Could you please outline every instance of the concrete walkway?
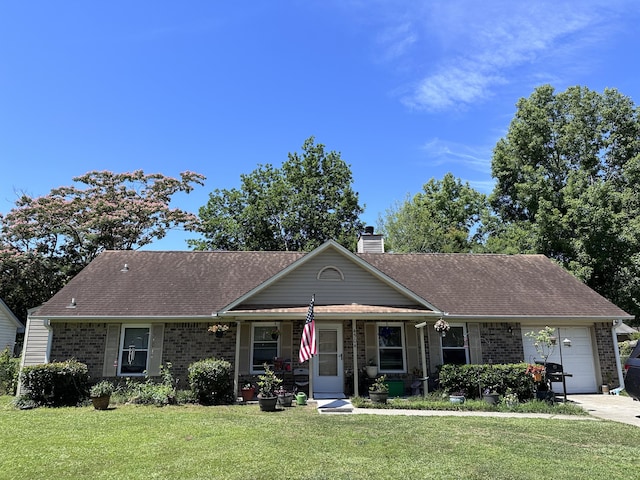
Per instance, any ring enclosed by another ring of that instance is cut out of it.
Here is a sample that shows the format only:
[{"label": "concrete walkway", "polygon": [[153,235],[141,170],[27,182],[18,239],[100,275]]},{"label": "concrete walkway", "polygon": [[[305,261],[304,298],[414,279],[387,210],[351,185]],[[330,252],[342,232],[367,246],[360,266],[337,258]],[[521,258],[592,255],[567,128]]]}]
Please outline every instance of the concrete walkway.
[{"label": "concrete walkway", "polygon": [[578,394],[574,395],[568,395],[567,400],[581,406],[591,415],[599,418],[632,425],[640,427],[640,403],[627,396],[618,395],[586,394]]},{"label": "concrete walkway", "polygon": [[452,416],[522,418],[541,418],[583,421],[597,421],[601,419],[624,423],[640,427],[640,402],[633,401],[630,397],[614,395],[569,395],[566,400],[581,406],[592,416],[586,416],[527,413],[460,411],[420,410],[400,409],[389,409],[355,408],[348,399],[319,399],[315,401],[319,412],[325,414],[367,414],[390,415],[425,416]]}]

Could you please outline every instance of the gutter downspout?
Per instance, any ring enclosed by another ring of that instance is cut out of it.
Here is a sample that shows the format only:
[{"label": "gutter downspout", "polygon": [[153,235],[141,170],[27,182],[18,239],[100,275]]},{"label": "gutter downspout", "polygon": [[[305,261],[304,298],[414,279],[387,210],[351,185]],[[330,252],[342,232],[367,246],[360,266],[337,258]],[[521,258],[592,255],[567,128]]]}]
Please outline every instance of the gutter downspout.
[{"label": "gutter downspout", "polygon": [[621,364],[619,350],[619,345],[617,339],[616,327],[623,323],[621,319],[613,319],[612,333],[612,337],[616,362],[618,376],[619,378],[619,387],[613,390],[616,394],[625,389],[624,381],[624,377]]}]

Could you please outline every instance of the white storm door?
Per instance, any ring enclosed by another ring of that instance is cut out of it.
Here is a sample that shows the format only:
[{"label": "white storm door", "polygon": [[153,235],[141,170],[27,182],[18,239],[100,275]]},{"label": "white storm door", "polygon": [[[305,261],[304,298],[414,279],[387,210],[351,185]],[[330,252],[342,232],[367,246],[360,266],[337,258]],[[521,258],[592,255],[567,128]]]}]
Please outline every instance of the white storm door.
[{"label": "white storm door", "polygon": [[314,395],[317,393],[342,393],[344,384],[342,324],[322,324],[316,323],[317,349],[317,354],[313,359],[313,387]]}]

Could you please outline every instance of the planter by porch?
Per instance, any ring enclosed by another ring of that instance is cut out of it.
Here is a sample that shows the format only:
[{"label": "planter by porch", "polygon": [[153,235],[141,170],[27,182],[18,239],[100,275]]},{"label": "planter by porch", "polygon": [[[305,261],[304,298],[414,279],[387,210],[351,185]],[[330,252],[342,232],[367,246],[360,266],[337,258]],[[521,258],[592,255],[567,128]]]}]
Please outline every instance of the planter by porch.
[{"label": "planter by porch", "polygon": [[497,405],[499,401],[500,395],[497,393],[488,393],[483,395],[483,400],[487,403],[491,405]]},{"label": "planter by porch", "polygon": [[298,406],[305,405],[306,405],[307,401],[307,396],[304,392],[300,392],[296,394],[296,402]]},{"label": "planter by porch", "polygon": [[388,392],[379,392],[370,391],[369,396],[372,402],[377,403],[386,404],[387,402],[388,396]]},{"label": "planter by porch", "polygon": [[293,393],[287,393],[282,395],[278,395],[278,397],[277,404],[281,406],[282,407],[291,407],[293,398]]},{"label": "planter by porch", "polygon": [[110,401],[110,395],[105,395],[107,396],[93,397],[91,398],[93,405],[96,410],[104,410],[108,409]]},{"label": "planter by porch", "polygon": [[260,410],[265,411],[276,411],[276,407],[278,400],[278,396],[268,397],[263,397],[260,395],[258,395],[258,399],[260,408]]},{"label": "planter by porch", "polygon": [[241,389],[241,394],[244,402],[247,402],[253,400],[255,392],[255,388],[251,387],[253,388],[245,388]]},{"label": "planter by porch", "polygon": [[370,366],[366,366],[366,372],[368,377],[371,378],[375,378],[378,372],[377,366],[375,365],[368,365]]}]

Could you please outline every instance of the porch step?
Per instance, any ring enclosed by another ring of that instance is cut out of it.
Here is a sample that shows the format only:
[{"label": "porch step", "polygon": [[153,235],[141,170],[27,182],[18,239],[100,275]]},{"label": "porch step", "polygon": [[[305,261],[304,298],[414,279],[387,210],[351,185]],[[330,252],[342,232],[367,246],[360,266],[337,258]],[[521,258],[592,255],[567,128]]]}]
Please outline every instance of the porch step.
[{"label": "porch step", "polygon": [[350,401],[347,399],[317,399],[317,406],[319,413],[352,413],[354,408]]}]

